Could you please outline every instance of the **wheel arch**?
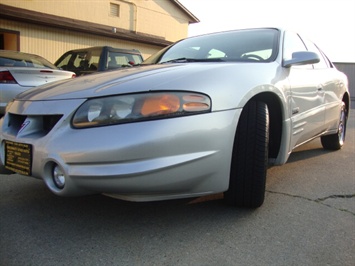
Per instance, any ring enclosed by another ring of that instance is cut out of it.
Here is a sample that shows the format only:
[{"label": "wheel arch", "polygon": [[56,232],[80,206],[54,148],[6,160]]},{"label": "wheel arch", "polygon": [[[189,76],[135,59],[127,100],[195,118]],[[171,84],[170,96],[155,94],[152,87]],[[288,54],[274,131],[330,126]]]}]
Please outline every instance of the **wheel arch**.
[{"label": "wheel arch", "polygon": [[269,111],[269,131],[270,129],[269,136],[269,162],[271,162],[277,158],[280,151],[283,131],[282,121],[283,121],[284,112],[282,104],[279,97],[275,93],[269,92],[263,92],[258,94],[249,100],[255,100],[264,102],[267,106]]},{"label": "wheel arch", "polygon": [[346,106],[346,113],[347,117],[349,116],[350,108],[350,97],[348,93],[345,93],[342,98],[342,100],[345,104]]}]

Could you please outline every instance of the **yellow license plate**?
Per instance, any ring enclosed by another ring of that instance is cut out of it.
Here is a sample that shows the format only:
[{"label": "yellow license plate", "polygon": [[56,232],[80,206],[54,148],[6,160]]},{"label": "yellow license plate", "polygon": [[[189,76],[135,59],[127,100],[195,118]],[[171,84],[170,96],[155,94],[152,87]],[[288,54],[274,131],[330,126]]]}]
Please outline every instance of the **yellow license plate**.
[{"label": "yellow license plate", "polygon": [[6,168],[14,172],[24,175],[31,175],[32,161],[32,145],[28,144],[21,143],[9,141],[5,141],[5,168]]}]

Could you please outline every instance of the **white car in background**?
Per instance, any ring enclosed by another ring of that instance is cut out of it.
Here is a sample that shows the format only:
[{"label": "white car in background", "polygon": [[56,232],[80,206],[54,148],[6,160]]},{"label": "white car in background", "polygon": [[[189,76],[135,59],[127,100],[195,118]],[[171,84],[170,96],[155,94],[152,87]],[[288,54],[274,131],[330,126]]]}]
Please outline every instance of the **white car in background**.
[{"label": "white car in background", "polygon": [[332,63],[316,45],[294,32],[273,28],[262,28],[223,32],[188,38],[165,48],[145,61],[139,66],[95,74],[44,86],[22,93],[9,105],[8,112],[0,121],[0,173],[17,173],[42,179],[53,193],[60,196],[73,196],[100,193],[122,199],[136,201],[147,201],[194,197],[224,192],[224,198],[227,203],[235,206],[257,208],[264,202],[266,176],[268,165],[284,165],[295,148],[320,136],[324,149],[339,150],[344,144],[350,100],[347,77],[336,69]]},{"label": "white car in background", "polygon": [[16,95],[24,91],[37,86],[51,82],[75,77],[75,73],[70,71],[64,71],[59,69],[54,65],[45,59],[37,55],[8,50],[0,50],[0,117],[4,115],[6,106]]}]

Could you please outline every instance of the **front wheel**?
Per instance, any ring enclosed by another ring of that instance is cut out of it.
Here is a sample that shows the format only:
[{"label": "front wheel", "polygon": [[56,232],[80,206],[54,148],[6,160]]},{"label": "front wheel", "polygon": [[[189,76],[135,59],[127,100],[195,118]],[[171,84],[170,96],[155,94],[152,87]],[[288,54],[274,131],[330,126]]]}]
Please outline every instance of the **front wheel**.
[{"label": "front wheel", "polygon": [[344,144],[346,132],[347,116],[347,112],[345,103],[343,101],[341,108],[339,122],[338,126],[338,130],[336,134],[329,135],[323,136],[321,138],[321,143],[324,149],[333,150],[337,150],[341,149]]},{"label": "front wheel", "polygon": [[234,144],[232,158],[230,180],[229,189],[224,194],[224,198],[227,203],[234,206],[250,208],[256,208],[262,205],[264,201],[266,177],[268,162],[269,125],[269,115],[267,106],[265,103],[257,101],[251,101],[244,107],[238,124]]}]

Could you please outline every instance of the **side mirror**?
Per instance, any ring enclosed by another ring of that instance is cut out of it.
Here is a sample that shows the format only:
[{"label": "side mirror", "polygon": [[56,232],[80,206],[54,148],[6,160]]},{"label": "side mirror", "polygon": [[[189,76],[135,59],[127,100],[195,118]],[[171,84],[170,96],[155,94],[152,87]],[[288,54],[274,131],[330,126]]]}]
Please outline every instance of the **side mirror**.
[{"label": "side mirror", "polygon": [[294,65],[301,65],[314,64],[320,62],[320,58],[319,57],[316,53],[308,51],[304,51],[300,52],[294,52],[292,55],[292,59],[283,61],[283,66],[287,68],[288,68]]}]

